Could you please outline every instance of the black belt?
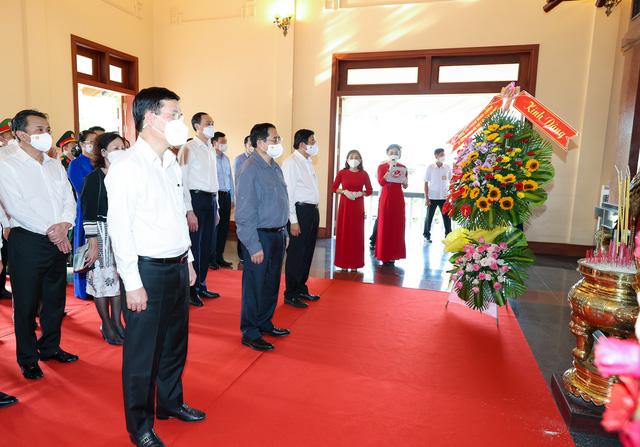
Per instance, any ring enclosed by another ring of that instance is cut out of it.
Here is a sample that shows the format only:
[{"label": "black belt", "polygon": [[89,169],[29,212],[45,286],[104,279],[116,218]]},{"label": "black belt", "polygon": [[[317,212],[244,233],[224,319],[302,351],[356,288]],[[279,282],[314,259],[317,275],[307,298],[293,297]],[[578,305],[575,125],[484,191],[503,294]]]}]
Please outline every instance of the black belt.
[{"label": "black belt", "polygon": [[302,206],[309,207],[318,208],[318,206],[317,204],[313,204],[301,202],[296,202],[295,206]]},{"label": "black belt", "polygon": [[153,263],[162,264],[183,264],[187,263],[188,259],[188,251],[177,257],[169,258],[156,258],[144,256],[139,256],[139,260]]},{"label": "black belt", "polygon": [[24,234],[30,236],[37,237],[43,239],[47,239],[48,241],[48,236],[33,232],[26,229],[22,227],[15,227],[10,229],[12,233],[17,233]]},{"label": "black belt", "polygon": [[277,227],[273,228],[258,228],[258,231],[273,233],[275,233],[283,231],[286,228],[284,227]]},{"label": "black belt", "polygon": [[191,193],[196,194],[200,194],[207,195],[215,197],[216,195],[216,193],[209,192],[200,190],[190,190]]}]

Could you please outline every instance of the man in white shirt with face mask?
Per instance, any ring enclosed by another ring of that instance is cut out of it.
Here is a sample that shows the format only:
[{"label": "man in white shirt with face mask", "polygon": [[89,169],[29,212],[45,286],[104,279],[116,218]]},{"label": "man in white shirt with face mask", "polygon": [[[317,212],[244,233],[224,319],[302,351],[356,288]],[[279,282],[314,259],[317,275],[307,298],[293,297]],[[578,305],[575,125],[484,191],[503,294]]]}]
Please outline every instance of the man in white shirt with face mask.
[{"label": "man in white shirt with face mask", "polygon": [[192,265],[193,257],[189,248],[191,243],[187,223],[181,169],[169,147],[183,145],[187,138],[189,129],[184,124],[177,94],[164,88],[152,87],[140,91],[133,100],[133,115],[139,136],[136,142],[111,165],[105,180],[109,204],[107,216],[107,227],[112,243],[118,271],[126,289],[125,319],[126,323],[122,371],[126,426],[133,444],[144,447],[164,446],[153,430],[154,416],[158,419],[175,418],[188,423],[205,419],[205,413],[184,404],[182,377],[187,355],[189,314],[189,286],[195,283],[196,275]]},{"label": "man in white shirt with face mask", "polygon": [[[72,249],[66,234],[74,222],[76,205],[66,172],[59,161],[51,158],[46,154],[53,145],[47,115],[34,110],[23,110],[14,117],[11,126],[16,142],[7,148],[9,152],[0,161],[0,203],[10,220],[9,251],[9,262],[11,266],[11,280],[14,302],[14,318],[17,359],[24,377],[32,380],[42,378],[43,373],[38,364],[39,360],[55,360],[64,364],[78,360],[77,356],[60,349],[61,327],[66,298],[66,257]],[[41,337],[36,340],[35,319],[40,302],[43,306],[40,315]]]},{"label": "man in white shirt with face mask", "polygon": [[212,249],[215,243],[215,230],[218,213],[217,197],[219,186],[217,171],[216,154],[210,139],[215,136],[214,122],[211,116],[203,112],[199,112],[192,116],[191,124],[197,136],[182,147],[178,155],[182,170],[187,217],[192,245],[191,246],[194,258],[194,267],[197,274],[196,284],[191,288],[190,303],[198,307],[204,305],[201,297],[208,298],[219,298],[219,294],[207,290],[206,279],[210,263],[213,258]]},{"label": "man in white shirt with face mask", "polygon": [[431,227],[433,218],[437,208],[439,208],[442,215],[443,221],[445,228],[445,238],[451,231],[451,220],[448,214],[442,212],[442,208],[448,193],[448,189],[452,174],[451,166],[445,164],[445,152],[443,148],[439,148],[434,151],[436,162],[428,166],[425,175],[425,183],[424,187],[425,193],[425,203],[428,208],[428,213],[425,220],[423,236],[426,242],[431,243]]},{"label": "man in white shirt with face mask", "polygon": [[313,130],[301,129],[294,134],[294,153],[283,162],[282,169],[287,186],[289,201],[289,227],[290,239],[285,266],[286,286],[284,297],[285,303],[298,308],[307,308],[305,301],[318,301],[320,297],[310,293],[306,283],[308,278],[316,242],[319,223],[318,205],[320,200],[316,176],[312,163],[311,157],[317,155],[318,147]]}]

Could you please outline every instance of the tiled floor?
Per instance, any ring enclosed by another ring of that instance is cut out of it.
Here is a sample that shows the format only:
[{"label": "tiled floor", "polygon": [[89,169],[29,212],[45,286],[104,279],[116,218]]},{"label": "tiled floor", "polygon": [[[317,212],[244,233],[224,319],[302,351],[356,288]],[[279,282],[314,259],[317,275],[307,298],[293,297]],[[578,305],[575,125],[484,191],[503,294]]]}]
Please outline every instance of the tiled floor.
[{"label": "tiled floor", "polygon": [[[567,294],[572,286],[577,282],[580,276],[576,270],[576,259],[548,256],[538,256],[535,265],[529,269],[528,290],[520,299],[511,301],[511,305],[519,321],[540,368],[548,384],[553,373],[561,373],[571,365],[571,351],[576,341],[569,331],[570,311],[567,300]],[[448,290],[447,257],[439,240],[425,246],[420,237],[407,241],[407,258],[396,262],[395,267],[381,266],[370,253],[365,258],[365,267],[355,273],[336,270],[333,264],[333,239],[318,240],[310,275],[315,277],[340,279],[443,291]],[[612,447],[620,445],[616,439],[577,433],[573,433],[577,447]],[[228,260],[238,261],[235,252],[235,242],[231,242],[225,251]]]}]

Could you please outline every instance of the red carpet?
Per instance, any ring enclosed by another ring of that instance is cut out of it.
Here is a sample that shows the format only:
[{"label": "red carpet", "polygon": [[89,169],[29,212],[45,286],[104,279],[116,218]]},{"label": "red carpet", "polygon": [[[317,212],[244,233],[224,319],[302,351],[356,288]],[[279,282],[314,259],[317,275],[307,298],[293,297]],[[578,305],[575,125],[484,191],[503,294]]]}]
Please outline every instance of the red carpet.
[{"label": "red carpet", "polygon": [[[170,446],[346,446],[569,446],[573,444],[514,316],[502,313],[499,330],[492,319],[456,305],[444,310],[445,294],[441,293],[334,280],[312,280],[311,289],[322,294],[322,299],[305,311],[285,306],[276,311],[275,324],[293,329],[290,338],[275,340],[276,350],[262,355],[239,344],[240,272],[219,270],[210,274],[210,289],[223,293],[221,299],[205,301],[205,307],[191,310],[189,359],[184,379],[187,403],[207,411],[208,419],[199,425],[160,420],[155,428],[164,441]],[[0,390],[19,396],[21,404],[0,410],[0,444],[8,446],[46,445],[63,446],[129,446],[124,424],[120,381],[121,351],[99,339],[99,320],[92,304],[70,298],[63,330],[63,348],[82,356],[80,362],[69,365],[43,363],[44,379],[33,383],[23,379],[15,362],[15,341],[8,327],[11,321],[9,302],[0,301]]]}]

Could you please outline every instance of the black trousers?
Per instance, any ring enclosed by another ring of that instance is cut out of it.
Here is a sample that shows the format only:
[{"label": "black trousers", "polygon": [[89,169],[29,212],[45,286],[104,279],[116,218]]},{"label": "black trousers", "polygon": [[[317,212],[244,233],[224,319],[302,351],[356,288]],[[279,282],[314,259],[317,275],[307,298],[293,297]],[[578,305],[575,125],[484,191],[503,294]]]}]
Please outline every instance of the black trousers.
[{"label": "black trousers", "polygon": [[1,259],[4,261],[2,269],[0,272],[0,291],[6,290],[7,267],[8,261],[7,263],[8,257],[8,241],[2,237],[2,248],[0,249]]},{"label": "black trousers", "polygon": [[[51,356],[59,350],[61,336],[61,326],[66,300],[66,256],[45,236],[31,232],[21,228],[15,228],[10,231],[9,242],[9,260],[12,271],[10,279],[13,293],[14,317],[17,361],[21,366],[38,361],[40,356]],[[40,302],[43,305],[40,314],[41,337],[37,340],[35,330],[35,320]]]},{"label": "black trousers", "polygon": [[192,289],[192,294],[202,290],[206,290],[206,278],[212,257],[212,253],[215,253],[215,222],[217,207],[216,195],[202,192],[197,192],[191,191],[192,206],[195,214],[198,220],[198,231],[190,233],[191,242],[192,244],[191,248],[194,259],[193,265],[197,275],[197,280],[195,285]]},{"label": "black trousers", "polygon": [[141,259],[138,264],[141,278],[148,297],[146,310],[138,313],[129,310],[124,306],[124,317],[126,322],[122,372],[125,414],[127,430],[130,434],[137,436],[153,428],[154,418],[154,407],[168,411],[176,411],[183,403],[183,389],[181,377],[184,369],[187,354],[188,338],[189,275],[187,264],[162,264]]},{"label": "black trousers", "polygon": [[285,249],[285,235],[284,230],[277,232],[269,232],[258,230],[258,234],[264,255],[264,261],[260,264],[254,264],[251,260],[251,255],[242,243],[241,248],[244,261],[242,280],[242,296],[241,319],[240,327],[244,338],[254,340],[261,337],[260,330],[273,330],[272,318],[276,307],[278,296]]},{"label": "black trousers", "polygon": [[371,246],[375,246],[377,238],[378,223],[378,219],[376,218],[373,228],[372,233],[370,237],[370,244]]},{"label": "black trousers", "polygon": [[230,216],[231,212],[231,197],[229,192],[223,191],[218,191],[218,200],[220,220],[217,226],[216,231],[215,260],[218,263],[224,259],[224,252],[229,229]]},{"label": "black trousers", "polygon": [[290,238],[285,267],[286,288],[284,294],[286,298],[295,297],[303,293],[309,293],[306,283],[308,279],[316,243],[319,224],[319,212],[317,206],[296,203],[296,213],[301,232],[299,236]]},{"label": "black trousers", "polygon": [[432,222],[437,208],[439,208],[443,218],[443,223],[445,227],[445,236],[451,232],[451,219],[446,213],[442,212],[443,204],[444,206],[445,201],[444,199],[440,200],[430,199],[430,203],[427,216],[425,220],[423,235],[425,238],[430,239],[431,234],[430,233]]}]

